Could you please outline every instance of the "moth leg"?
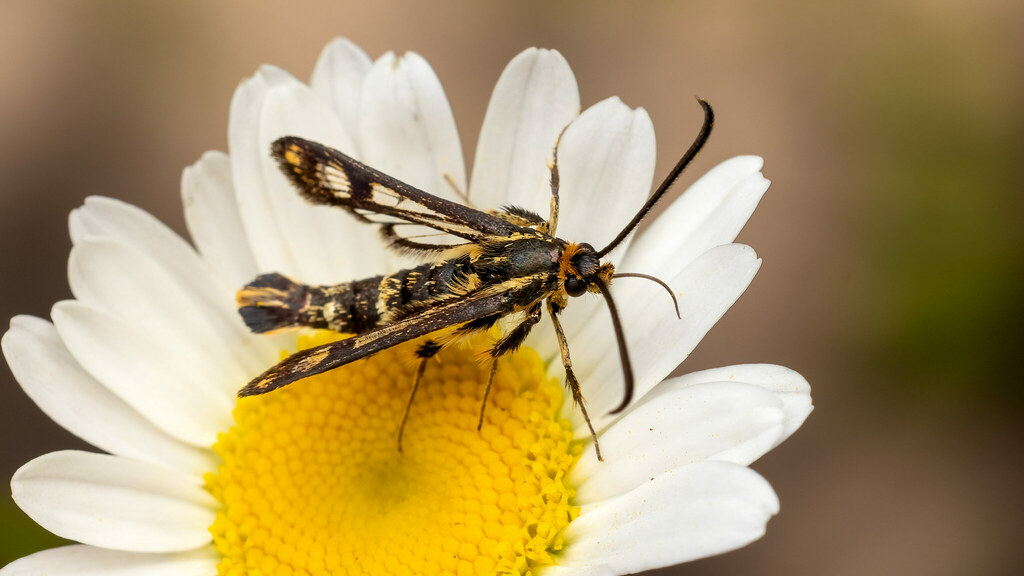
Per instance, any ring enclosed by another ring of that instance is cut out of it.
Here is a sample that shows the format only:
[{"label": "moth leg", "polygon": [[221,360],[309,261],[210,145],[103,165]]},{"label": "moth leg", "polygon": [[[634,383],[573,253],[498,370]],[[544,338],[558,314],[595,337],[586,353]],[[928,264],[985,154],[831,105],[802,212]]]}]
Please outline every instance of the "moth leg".
[{"label": "moth leg", "polygon": [[405,428],[415,396],[417,392],[426,368],[428,361],[436,355],[442,349],[441,345],[433,340],[427,340],[419,346],[415,353],[420,360],[412,389],[399,427],[397,439],[397,451],[402,452],[402,440]]},{"label": "moth leg", "polygon": [[553,150],[553,159],[550,168],[550,181],[551,193],[549,218],[547,224],[547,229],[543,231],[552,236],[556,234],[558,220],[559,204],[559,189],[560,181],[557,154],[560,141],[569,125],[566,125],[559,134]]},{"label": "moth leg", "polygon": [[494,377],[498,366],[498,358],[492,358],[488,379],[481,405],[477,428],[478,432],[481,430],[484,418],[486,405],[493,382]]},{"label": "moth leg", "polygon": [[527,311],[527,317],[514,328],[500,338],[490,351],[490,355],[492,359],[491,368],[481,407],[478,423],[478,432],[482,427],[486,405],[496,371],[499,357],[517,350],[522,344],[532,329],[541,319],[541,306],[538,302]]},{"label": "moth leg", "polygon": [[[449,244],[433,244],[419,241],[397,235],[396,227],[403,223],[391,223],[381,225],[379,230],[379,234],[383,242],[387,244],[389,248],[414,254],[435,255],[453,247]],[[432,235],[420,235],[421,239]]]},{"label": "moth leg", "polygon": [[579,383],[572,370],[572,366],[566,337],[557,316],[560,306],[556,310],[556,305],[550,297],[546,302],[548,311],[554,326],[566,375],[566,385],[572,393],[574,405],[579,407],[591,434],[598,460],[603,462],[597,436],[586,409]]},{"label": "moth leg", "polygon": [[474,204],[470,201],[468,193],[461,190],[450,174],[444,172],[443,177],[454,192],[462,201],[467,206],[475,208]]}]

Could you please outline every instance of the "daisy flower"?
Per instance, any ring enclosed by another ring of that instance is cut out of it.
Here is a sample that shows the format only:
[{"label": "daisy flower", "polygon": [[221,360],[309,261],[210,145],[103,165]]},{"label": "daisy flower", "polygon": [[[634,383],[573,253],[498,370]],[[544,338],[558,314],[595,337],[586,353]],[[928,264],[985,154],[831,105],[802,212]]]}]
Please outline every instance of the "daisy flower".
[{"label": "daisy flower", "polygon": [[270,142],[294,134],[327,144],[420,189],[457,200],[462,190],[476,207],[519,205],[545,215],[549,201],[548,166],[560,132],[561,203],[559,237],[600,246],[609,242],[650,194],[655,162],[654,128],[646,112],[609,97],[582,112],[573,72],[558,52],[530,48],[511,61],[497,83],[485,118],[469,182],[453,116],[440,82],[421,56],[387,54],[375,61],[345,39],[326,47],[307,86],[275,67],[264,67],[240,85],[231,104],[228,153],[208,152],[182,175],[183,205],[195,248],[140,209],[106,198],[90,198],[70,216],[69,282],[75,299],[55,304],[50,320],[17,316],[3,339],[3,352],[24,390],[52,420],[106,453],[60,450],[21,466],[12,479],[13,498],[41,527],[79,544],[38,552],[6,566],[2,575],[45,574],[531,574],[550,576],[634,573],[732,550],[760,537],[779,504],[769,484],[747,466],[797,429],[812,409],[807,381],[789,369],[768,365],[740,365],[665,379],[745,289],[761,263],[751,248],[732,242],[767,188],[758,157],[734,157],[704,175],[654,222],[611,254],[618,270],[658,275],[679,294],[681,322],[658,285],[623,279],[614,286],[636,374],[636,399],[622,414],[610,415],[624,393],[614,333],[600,299],[576,298],[563,316],[565,330],[606,462],[598,462],[586,426],[559,382],[564,376],[551,326],[540,325],[523,351],[500,362],[481,429],[476,425],[487,371],[468,349],[449,348],[428,366],[409,416],[402,453],[394,443],[415,368],[401,361],[403,349],[391,350],[263,396],[236,400],[235,391],[288,352],[339,337],[325,333],[260,336],[248,333],[235,311],[234,292],[261,272],[277,271],[309,283],[334,283],[395,271],[409,263],[386,251],[373,230],[338,210],[304,204],[269,157]]}]

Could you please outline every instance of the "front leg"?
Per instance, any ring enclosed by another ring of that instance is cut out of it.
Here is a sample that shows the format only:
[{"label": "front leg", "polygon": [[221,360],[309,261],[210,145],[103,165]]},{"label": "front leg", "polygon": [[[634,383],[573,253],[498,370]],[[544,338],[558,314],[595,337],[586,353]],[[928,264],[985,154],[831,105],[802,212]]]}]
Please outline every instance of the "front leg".
[{"label": "front leg", "polygon": [[502,336],[492,348],[490,354],[495,359],[506,354],[514,352],[521,346],[532,329],[541,320],[541,305],[538,301],[528,309],[526,318],[506,334]]},{"label": "front leg", "polygon": [[557,228],[559,209],[559,192],[560,180],[558,162],[558,149],[561,139],[569,125],[566,125],[559,134],[554,147],[552,163],[550,167],[550,183],[551,193],[549,218],[547,224],[547,229],[542,231],[552,236],[555,236]]},{"label": "front leg", "polygon": [[[556,312],[555,304],[550,297],[547,301],[547,308],[556,332],[566,376],[566,385],[572,393],[574,405],[579,407],[592,436],[598,461],[603,461],[596,433],[587,412],[578,381],[574,375],[567,341]],[[561,305],[556,310],[561,311]]]}]

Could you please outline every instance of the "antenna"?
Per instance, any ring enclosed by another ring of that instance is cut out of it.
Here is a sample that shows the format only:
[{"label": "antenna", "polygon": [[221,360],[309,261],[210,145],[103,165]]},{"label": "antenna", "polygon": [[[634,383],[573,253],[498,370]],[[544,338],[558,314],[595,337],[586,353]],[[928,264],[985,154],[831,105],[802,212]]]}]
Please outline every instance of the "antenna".
[{"label": "antenna", "polygon": [[704,110],[705,118],[701,129],[695,140],[690,147],[654,193],[634,217],[608,245],[597,253],[597,258],[602,258],[624,240],[650,211],[672,185],[705,144],[710,134],[714,120],[714,113],[709,103],[697,96],[698,102]]}]

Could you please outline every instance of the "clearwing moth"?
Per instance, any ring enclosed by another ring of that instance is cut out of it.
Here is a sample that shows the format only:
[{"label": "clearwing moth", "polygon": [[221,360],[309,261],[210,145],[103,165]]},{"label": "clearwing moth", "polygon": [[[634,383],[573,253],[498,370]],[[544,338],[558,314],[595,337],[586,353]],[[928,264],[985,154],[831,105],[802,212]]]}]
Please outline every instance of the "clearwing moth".
[{"label": "clearwing moth", "polygon": [[[515,320],[490,346],[491,370],[480,413],[480,426],[499,357],[517,350],[547,309],[556,333],[568,387],[590,430],[598,459],[603,459],[572,365],[567,341],[558,316],[569,300],[589,292],[602,295],[610,311],[626,386],[622,402],[610,413],[617,414],[630,404],[633,394],[633,373],[620,318],[609,289],[613,278],[638,277],[656,281],[676,300],[666,283],[645,274],[616,273],[611,263],[601,261],[643,221],[707,141],[715,118],[709,103],[698,98],[704,113],[704,123],[694,142],[642,207],[609,244],[598,251],[589,244],[569,242],[556,236],[559,202],[558,142],[550,166],[551,201],[548,219],[523,208],[511,206],[483,211],[429,194],[374,169],[330,147],[289,135],[272,143],[272,155],[301,196],[312,203],[340,207],[366,223],[378,225],[383,240],[393,249],[426,257],[429,262],[390,274],[326,286],[304,285],[277,273],[262,274],[237,292],[240,316],[254,333],[266,333],[306,327],[356,334],[352,337],[296,352],[255,378],[239,391],[239,397],[262,394],[429,334],[417,348],[418,370],[398,434],[398,448],[415,394],[429,359],[455,340],[488,330],[506,316]],[[435,243],[425,240],[424,228],[448,241]]]}]

